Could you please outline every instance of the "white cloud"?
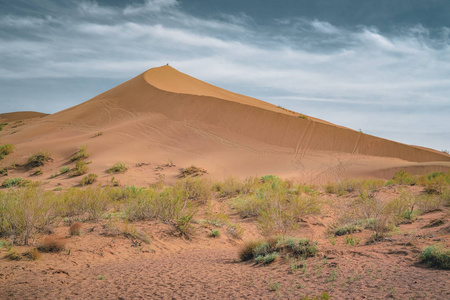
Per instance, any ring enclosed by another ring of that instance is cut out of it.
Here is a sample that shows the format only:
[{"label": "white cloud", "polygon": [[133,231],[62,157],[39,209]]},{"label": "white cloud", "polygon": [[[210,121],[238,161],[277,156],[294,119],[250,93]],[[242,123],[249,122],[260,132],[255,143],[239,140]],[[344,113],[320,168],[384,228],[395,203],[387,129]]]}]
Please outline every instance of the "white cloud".
[{"label": "white cloud", "polygon": [[94,1],[82,1],[79,5],[78,7],[79,11],[83,14],[93,15],[104,16],[109,16],[117,14],[117,11],[112,8],[98,5],[98,3]]},{"label": "white cloud", "polygon": [[130,5],[126,7],[125,8],[123,12],[126,15],[130,15],[141,14],[149,12],[159,12],[164,9],[172,7],[178,4],[176,0],[145,0],[145,3],[141,4],[136,4]]},{"label": "white cloud", "polygon": [[31,17],[27,17],[13,16],[8,15],[4,16],[0,16],[0,26],[8,27],[23,28],[41,26],[47,22],[47,21],[48,20],[39,18]]}]

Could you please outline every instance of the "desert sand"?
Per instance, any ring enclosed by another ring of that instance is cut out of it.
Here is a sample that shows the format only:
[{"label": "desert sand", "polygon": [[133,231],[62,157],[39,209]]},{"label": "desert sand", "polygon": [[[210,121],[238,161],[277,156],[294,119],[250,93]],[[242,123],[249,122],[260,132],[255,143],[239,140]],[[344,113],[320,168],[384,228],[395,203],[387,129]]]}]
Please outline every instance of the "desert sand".
[{"label": "desert sand", "polygon": [[[230,176],[242,179],[251,176],[275,175],[295,183],[311,184],[314,191],[299,194],[320,198],[323,203],[320,213],[298,217],[296,230],[289,232],[292,236],[308,238],[317,242],[318,254],[303,261],[283,256],[268,265],[240,261],[238,254],[245,241],[263,237],[256,216],[242,217],[231,204],[230,199],[213,195],[206,204],[214,206],[215,213],[230,219],[225,223],[204,222],[208,217],[205,203],[201,204],[189,236],[177,236],[172,223],[153,219],[128,223],[112,204],[98,222],[83,222],[80,236],[69,236],[69,227],[75,219],[63,218],[36,233],[29,245],[11,245],[7,236],[1,241],[22,255],[39,245],[49,233],[67,242],[64,251],[57,253],[43,253],[39,260],[31,260],[24,256],[19,262],[6,258],[8,246],[0,247],[0,299],[303,299],[325,299],[328,294],[334,299],[450,299],[449,271],[431,267],[418,259],[423,247],[438,243],[449,248],[449,207],[445,195],[425,195],[424,186],[383,185],[370,191],[384,201],[392,200],[407,191],[420,199],[440,199],[439,203],[410,222],[399,223],[395,230],[385,237],[374,242],[372,229],[365,229],[352,235],[358,242],[355,246],[347,243],[347,236],[334,236],[330,233],[360,195],[356,189],[340,195],[330,193],[321,185],[330,182],[341,182],[349,178],[390,180],[397,171],[405,170],[413,174],[450,171],[450,155],[431,149],[403,144],[373,136],[282,108],[263,101],[228,91],[191,77],[167,66],[151,69],[120,85],[81,104],[50,115],[31,112],[0,114],[0,123],[7,123],[0,132],[0,144],[14,144],[15,150],[0,160],[0,169],[7,168],[9,173],[1,179],[21,177],[33,181],[39,181],[43,189],[62,193],[71,187],[79,187],[81,177],[59,173],[62,166],[73,168],[75,164],[70,159],[81,146],[87,146],[89,172],[99,175],[95,185],[111,185],[113,176],[121,188],[128,186],[147,187],[155,183],[173,185],[180,177],[180,171],[192,164],[207,171],[201,178],[220,181]],[[27,157],[40,150],[50,150],[52,159],[41,167],[42,174],[32,175],[36,168],[26,167]],[[106,171],[117,162],[124,162],[129,169],[123,174],[111,174]],[[125,233],[128,226],[148,236],[147,242]],[[229,221],[244,229],[243,234],[237,237],[231,234]],[[221,235],[213,239],[211,231],[220,229]],[[123,228],[117,232],[111,232],[113,218],[117,228]]]},{"label": "desert sand", "polygon": [[[450,170],[450,155],[438,151],[406,145],[376,137],[293,112],[259,100],[230,92],[198,80],[180,72],[169,66],[151,69],[120,85],[81,104],[51,115],[28,120],[23,126],[6,125],[0,135],[1,144],[9,143],[16,145],[16,151],[5,159],[2,164],[22,164],[30,154],[43,149],[49,149],[53,154],[53,163],[44,169],[47,178],[61,167],[68,163],[68,159],[82,145],[86,145],[92,154],[90,171],[100,175],[101,180],[108,180],[105,170],[118,161],[125,162],[131,169],[124,180],[147,186],[163,173],[167,182],[174,182],[180,168],[195,165],[207,170],[211,178],[222,179],[232,174],[241,177],[270,174],[311,183],[324,183],[348,177],[375,177],[387,179],[400,169],[418,173],[436,170]],[[170,159],[179,169],[166,169],[155,171],[162,164],[166,164]],[[65,186],[74,184],[74,180],[57,178],[49,184],[61,183]],[[133,167],[141,163],[150,164],[140,168]]]}]

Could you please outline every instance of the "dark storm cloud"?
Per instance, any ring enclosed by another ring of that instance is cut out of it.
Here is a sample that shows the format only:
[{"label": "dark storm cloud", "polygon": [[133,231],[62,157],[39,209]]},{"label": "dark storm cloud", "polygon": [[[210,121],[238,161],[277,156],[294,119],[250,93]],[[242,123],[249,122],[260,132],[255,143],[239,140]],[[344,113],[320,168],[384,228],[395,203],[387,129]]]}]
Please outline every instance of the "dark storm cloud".
[{"label": "dark storm cloud", "polygon": [[1,1],[0,26],[0,88],[2,92],[0,112],[20,110],[35,110],[54,112],[82,102],[152,67],[169,63],[179,70],[222,87],[355,129],[362,128],[365,132],[408,143],[419,144],[440,149],[449,148],[450,133],[440,130],[450,114],[450,26],[443,13],[450,11],[447,1],[256,1],[212,0],[204,1],[149,0],[145,1],[20,1]]}]

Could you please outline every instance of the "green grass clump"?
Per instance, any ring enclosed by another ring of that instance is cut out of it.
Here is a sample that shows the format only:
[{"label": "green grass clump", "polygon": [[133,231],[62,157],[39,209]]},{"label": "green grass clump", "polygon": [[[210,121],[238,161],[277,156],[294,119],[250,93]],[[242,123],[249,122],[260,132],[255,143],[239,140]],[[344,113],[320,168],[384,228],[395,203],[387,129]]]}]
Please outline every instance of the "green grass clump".
[{"label": "green grass clump", "polygon": [[71,188],[61,194],[59,198],[58,205],[59,210],[58,212],[61,216],[78,220],[87,221],[97,221],[110,207],[111,201],[108,195],[108,191],[99,187],[92,188],[91,186],[85,189]]},{"label": "green grass clump", "polygon": [[93,184],[96,180],[98,177],[98,175],[96,174],[88,174],[88,175],[82,178],[81,183],[82,186],[89,185]]},{"label": "green grass clump", "polygon": [[50,151],[45,150],[41,150],[36,153],[31,155],[30,155],[27,161],[27,166],[30,168],[38,167],[42,166],[47,162],[52,160]]},{"label": "green grass clump", "polygon": [[8,169],[6,168],[0,168],[0,176],[7,176],[8,174]]},{"label": "green grass clump", "polygon": [[393,178],[386,183],[389,185],[395,184],[404,185],[415,185],[416,183],[416,178],[404,170],[400,170],[394,174]]},{"label": "green grass clump", "polygon": [[88,157],[92,154],[87,152],[87,146],[80,146],[79,150],[70,158],[71,163],[72,162],[79,161],[79,160],[88,158]]},{"label": "green grass clump", "polygon": [[71,169],[67,166],[64,166],[60,168],[60,174],[64,174],[69,172],[70,170]]},{"label": "green grass clump", "polygon": [[43,174],[43,170],[41,168],[36,170],[32,173],[32,176],[39,176]]},{"label": "green grass clump", "polygon": [[0,160],[4,158],[6,155],[11,154],[14,150],[14,145],[10,144],[5,144],[1,146],[0,147]]},{"label": "green grass clump", "polygon": [[239,257],[242,261],[246,261],[252,259],[258,260],[260,262],[276,258],[280,253],[285,254],[290,254],[294,256],[306,258],[307,257],[315,256],[317,252],[317,243],[316,243],[305,238],[300,238],[280,236],[270,237],[264,240],[254,240],[246,242],[239,252]]},{"label": "green grass clump", "polygon": [[128,169],[124,163],[119,162],[115,164],[107,170],[110,173],[125,173],[127,170]]},{"label": "green grass clump", "polygon": [[71,176],[80,176],[85,174],[89,171],[89,167],[88,167],[86,162],[82,160],[78,160],[76,163],[75,167],[71,170]]},{"label": "green grass clump", "polygon": [[216,238],[214,237],[219,237],[220,235],[220,231],[216,229],[213,229],[212,231],[211,229],[210,236]]},{"label": "green grass clump", "polygon": [[275,259],[279,257],[279,255],[277,252],[273,252],[265,255],[260,255],[256,257],[255,257],[254,261],[257,263],[260,263],[269,264],[276,260]]},{"label": "green grass clump", "polygon": [[438,244],[430,246],[424,248],[420,256],[420,260],[423,262],[427,262],[428,263],[432,266],[438,267],[444,269],[450,269],[450,249],[448,249],[444,248],[441,244]]},{"label": "green grass clump", "polygon": [[23,180],[23,179],[19,177],[20,178],[9,178],[4,180],[1,186],[4,187],[8,188],[15,187],[23,187],[31,183],[31,181],[29,180]]}]

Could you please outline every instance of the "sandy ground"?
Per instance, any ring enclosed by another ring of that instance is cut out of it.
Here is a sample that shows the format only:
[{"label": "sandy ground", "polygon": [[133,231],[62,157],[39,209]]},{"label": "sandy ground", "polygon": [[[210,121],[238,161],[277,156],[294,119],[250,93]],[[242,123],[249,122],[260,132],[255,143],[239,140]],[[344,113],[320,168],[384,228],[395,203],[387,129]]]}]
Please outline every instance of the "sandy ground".
[{"label": "sandy ground", "polygon": [[[138,222],[133,224],[139,231],[147,233],[150,238],[149,244],[120,236],[105,236],[104,222],[83,224],[82,235],[69,237],[67,226],[62,225],[54,229],[56,235],[67,237],[66,250],[58,254],[44,253],[38,261],[31,261],[25,257],[20,261],[12,261],[3,257],[7,249],[1,250],[0,293],[3,299],[205,299],[296,299],[306,296],[311,297],[326,292],[335,299],[448,299],[450,295],[449,271],[432,268],[425,264],[419,263],[418,256],[424,246],[440,242],[448,247],[450,232],[448,220],[449,209],[424,215],[411,224],[399,225],[399,231],[382,241],[372,244],[366,244],[372,232],[368,230],[353,235],[361,242],[353,246],[344,243],[345,237],[336,237],[334,246],[330,241],[326,223],[332,220],[326,216],[307,218],[298,231],[292,234],[296,236],[306,236],[318,241],[319,251],[318,256],[304,260],[280,256],[275,262],[266,266],[238,260],[238,251],[244,241],[259,236],[253,221],[239,219],[236,215],[234,220],[246,228],[243,240],[233,238],[225,233],[225,229],[218,227],[224,233],[216,239],[208,236],[212,227],[196,225],[195,233],[190,240],[175,237],[171,226],[155,222]],[[430,228],[424,228],[432,219],[444,219],[444,224]],[[32,247],[15,247],[23,253]]]}]

